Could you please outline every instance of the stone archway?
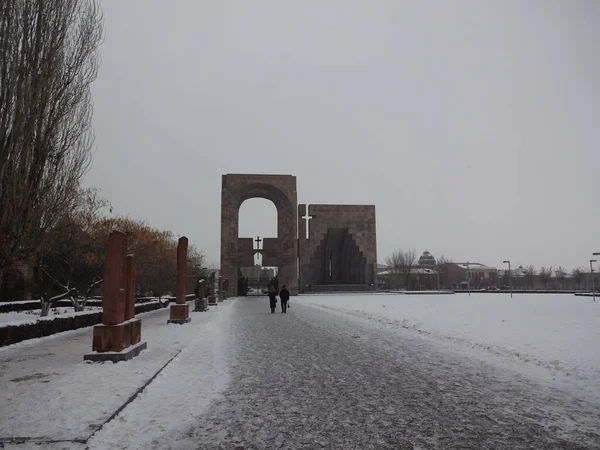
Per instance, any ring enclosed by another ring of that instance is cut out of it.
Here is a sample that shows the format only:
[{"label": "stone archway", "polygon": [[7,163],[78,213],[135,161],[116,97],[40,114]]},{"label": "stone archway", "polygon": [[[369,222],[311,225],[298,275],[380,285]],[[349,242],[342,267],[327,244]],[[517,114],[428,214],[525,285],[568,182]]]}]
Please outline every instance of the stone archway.
[{"label": "stone archway", "polygon": [[254,250],[252,238],[238,238],[239,218],[239,209],[244,201],[253,198],[262,198],[272,201],[278,211],[278,238],[265,238],[263,242],[263,265],[278,267],[279,286],[286,285],[292,295],[298,295],[297,260],[297,204],[296,177],[289,175],[270,175],[228,174],[222,176],[221,221],[221,276],[229,280],[229,295],[237,295],[238,267],[254,265]]}]

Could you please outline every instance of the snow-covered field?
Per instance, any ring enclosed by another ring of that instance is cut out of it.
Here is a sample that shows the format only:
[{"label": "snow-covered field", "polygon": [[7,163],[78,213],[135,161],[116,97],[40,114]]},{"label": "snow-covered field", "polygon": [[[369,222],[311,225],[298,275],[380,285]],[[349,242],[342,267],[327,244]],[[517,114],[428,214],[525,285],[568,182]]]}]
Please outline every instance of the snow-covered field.
[{"label": "snow-covered field", "polygon": [[312,295],[300,297],[294,301],[364,318],[380,327],[395,328],[430,338],[461,352],[467,352],[478,358],[523,372],[541,381],[547,381],[559,384],[564,388],[585,392],[588,397],[600,401],[600,302],[593,302],[591,298],[562,294],[515,294],[511,300],[510,294],[496,294],[475,293],[450,295],[398,295],[394,294],[366,295]]}]

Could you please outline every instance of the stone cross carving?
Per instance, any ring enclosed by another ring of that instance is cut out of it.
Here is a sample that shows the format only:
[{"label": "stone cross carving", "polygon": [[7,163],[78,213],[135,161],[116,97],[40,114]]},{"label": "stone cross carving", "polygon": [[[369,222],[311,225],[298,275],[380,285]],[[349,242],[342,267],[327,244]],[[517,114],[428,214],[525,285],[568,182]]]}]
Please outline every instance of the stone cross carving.
[{"label": "stone cross carving", "polygon": [[215,296],[215,272],[211,272],[209,280],[209,292],[210,292],[208,300],[208,304],[211,305],[215,305],[217,304],[217,300]]},{"label": "stone cross carving", "polygon": [[129,320],[134,318],[135,314],[135,283],[136,273],[133,255],[128,255],[126,259],[126,274],[125,278],[126,282],[125,289],[125,301],[124,320]]},{"label": "stone cross carving", "polygon": [[133,255],[127,255],[127,234],[115,230],[110,233],[107,246],[104,270],[102,306],[103,307],[102,324],[95,326],[93,332],[93,353],[84,355],[84,360],[97,361],[111,361],[116,362],[129,359],[135,356],[146,347],[146,343],[141,343],[141,319],[135,319],[135,267]]},{"label": "stone cross carving", "polygon": [[205,292],[205,279],[200,279],[197,283],[195,289],[195,295],[196,295],[194,311],[199,312],[208,311],[207,304],[207,300],[208,299],[204,298]]},{"label": "stone cross carving", "polygon": [[219,289],[218,297],[218,301],[221,302],[224,300],[223,289],[223,277],[221,276],[219,276],[218,281],[218,291]]},{"label": "stone cross carving", "polygon": [[223,281],[223,291],[224,299],[227,299],[228,297],[229,281],[226,277]]},{"label": "stone cross carving", "polygon": [[186,295],[187,273],[187,259],[188,241],[187,237],[181,237],[179,240],[177,250],[177,289],[176,304],[186,304]]},{"label": "stone cross carving", "polygon": [[191,321],[189,314],[189,306],[186,301],[187,268],[187,259],[188,241],[187,237],[184,236],[179,239],[177,249],[177,279],[176,300],[176,304],[170,306],[170,317],[167,323],[172,323],[183,324]]}]

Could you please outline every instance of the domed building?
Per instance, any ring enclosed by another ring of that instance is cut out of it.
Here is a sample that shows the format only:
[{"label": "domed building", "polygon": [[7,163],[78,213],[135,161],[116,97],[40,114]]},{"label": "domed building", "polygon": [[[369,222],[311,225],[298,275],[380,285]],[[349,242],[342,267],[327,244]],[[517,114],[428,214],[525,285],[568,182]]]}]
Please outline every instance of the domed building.
[{"label": "domed building", "polygon": [[437,263],[433,255],[428,251],[424,251],[422,255],[420,257],[418,261],[418,266],[424,268],[429,268],[433,269],[437,267]]}]

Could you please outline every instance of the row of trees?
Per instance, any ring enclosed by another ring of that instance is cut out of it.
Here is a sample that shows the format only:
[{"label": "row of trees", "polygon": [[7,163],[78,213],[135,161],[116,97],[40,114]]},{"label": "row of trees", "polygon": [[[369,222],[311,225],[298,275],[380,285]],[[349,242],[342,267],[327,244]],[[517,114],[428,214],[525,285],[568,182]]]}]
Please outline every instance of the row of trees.
[{"label": "row of trees", "polygon": [[10,267],[36,257],[51,231],[57,227],[65,212],[73,209],[78,201],[80,181],[90,166],[93,135],[91,128],[92,108],[90,85],[96,77],[99,60],[97,49],[102,37],[102,16],[95,0],[64,0],[40,1],[3,0],[0,4],[0,281]]},{"label": "row of trees", "polygon": [[[46,233],[46,237],[36,256],[35,265],[34,286],[42,300],[43,314],[60,298],[70,298],[76,310],[82,310],[87,300],[102,281],[103,269],[107,239],[110,232],[116,228],[129,236],[129,245],[128,252],[134,254],[136,259],[136,293],[160,296],[169,291],[174,291],[176,279],[176,255],[177,239],[171,232],[156,229],[143,222],[124,217],[109,218],[105,214],[106,210],[112,210],[108,201],[100,196],[95,188],[79,190],[75,207],[63,214],[55,225]],[[191,244],[188,249],[189,275],[196,277],[204,276],[205,264],[204,255]]]},{"label": "row of trees", "polygon": [[[538,271],[533,264],[523,267],[519,267],[513,270],[511,275],[514,280],[522,279],[523,287],[530,289],[537,287],[545,289],[566,289],[567,281],[570,278],[574,284],[574,288],[580,289],[583,282],[587,274],[588,278],[590,273],[580,266],[568,272],[564,267],[560,266],[557,268],[542,266]],[[509,275],[507,269],[503,274],[502,278],[508,283]]]},{"label": "row of trees", "polygon": [[[82,310],[88,297],[102,281],[105,247],[109,232],[118,229],[130,235],[130,252],[136,255],[138,291],[158,294],[174,289],[177,241],[171,232],[158,230],[142,222],[123,217],[109,218],[103,213],[111,205],[94,190],[81,188],[81,181],[91,164],[93,138],[91,124],[93,108],[90,85],[96,78],[99,62],[98,47],[103,37],[102,16],[97,0],[61,0],[43,1],[1,0],[0,5],[0,285],[7,273],[33,267],[33,289],[42,299],[44,315],[59,298],[70,298],[77,310]],[[203,255],[191,246],[189,253],[192,275],[199,275],[204,261]]]},{"label": "row of trees", "polygon": [[[412,279],[415,275],[413,270],[416,266],[418,261],[417,253],[413,250],[408,250],[398,249],[385,259],[385,263],[392,275],[399,277],[403,280],[404,285],[408,290],[412,285]],[[443,271],[444,264],[451,262],[451,261],[443,255],[436,260],[436,265],[439,271]]]},{"label": "row of trees", "polygon": [[[576,268],[569,272],[561,265],[557,268],[542,266],[538,271],[532,264],[524,267],[520,266],[512,271],[511,278],[513,283],[521,288],[531,289],[535,287],[547,289],[566,289],[567,284],[570,284],[574,288],[580,289],[582,284],[590,272],[580,267]],[[415,277],[415,269],[418,263],[417,253],[413,250],[398,249],[385,259],[385,263],[391,273],[401,279],[405,287],[409,289],[414,284],[411,280]],[[446,277],[446,265],[452,261],[443,255],[436,260],[435,268],[440,276],[442,286]],[[504,272],[501,269],[492,281],[497,284],[509,285],[508,271]],[[570,279],[571,283],[566,282]]]}]

